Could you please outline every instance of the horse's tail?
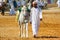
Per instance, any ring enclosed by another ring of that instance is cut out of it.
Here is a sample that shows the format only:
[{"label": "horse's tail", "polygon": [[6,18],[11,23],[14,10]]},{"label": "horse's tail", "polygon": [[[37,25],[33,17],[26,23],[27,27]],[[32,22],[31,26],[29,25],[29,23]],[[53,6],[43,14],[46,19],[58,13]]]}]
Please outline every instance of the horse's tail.
[{"label": "horse's tail", "polygon": [[17,10],[16,17],[17,22],[19,19],[19,10]]}]

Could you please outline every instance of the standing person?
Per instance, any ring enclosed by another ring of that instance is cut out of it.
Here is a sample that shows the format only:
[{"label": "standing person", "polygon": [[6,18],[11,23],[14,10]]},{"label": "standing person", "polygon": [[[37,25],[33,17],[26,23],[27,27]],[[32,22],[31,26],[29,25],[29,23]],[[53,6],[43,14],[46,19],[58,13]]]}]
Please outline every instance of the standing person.
[{"label": "standing person", "polygon": [[26,5],[26,4],[25,0],[21,0],[21,5]]},{"label": "standing person", "polygon": [[21,2],[18,0],[17,2],[17,6],[20,7],[21,6]]},{"label": "standing person", "polygon": [[36,0],[38,9],[39,9],[40,13],[40,18],[42,21],[42,6],[41,8],[42,4],[42,0]]},{"label": "standing person", "polygon": [[44,6],[44,1],[40,0],[36,0],[37,4],[38,2],[38,7],[40,7],[42,9]]},{"label": "standing person", "polygon": [[32,4],[33,7],[31,9],[31,15],[32,25],[33,37],[36,38],[37,36],[39,26],[40,22],[40,12],[37,6],[37,2],[35,0]]},{"label": "standing person", "polygon": [[10,10],[10,15],[11,15],[15,14],[15,10],[13,5],[12,3]]},{"label": "standing person", "polygon": [[9,4],[10,8],[13,3],[12,0],[8,0]]},{"label": "standing person", "polygon": [[44,1],[44,5],[45,3],[44,7],[47,8],[47,3],[48,2]]},{"label": "standing person", "polygon": [[32,2],[35,0],[30,0],[31,4],[31,9],[32,7]]},{"label": "standing person", "polygon": [[60,7],[60,0],[57,1],[58,7],[59,9]]},{"label": "standing person", "polygon": [[0,10],[2,11],[1,14],[2,15],[4,15],[5,9],[6,4],[4,0],[0,0]]},{"label": "standing person", "polygon": [[14,8],[17,8],[17,4],[16,0],[13,1]]}]

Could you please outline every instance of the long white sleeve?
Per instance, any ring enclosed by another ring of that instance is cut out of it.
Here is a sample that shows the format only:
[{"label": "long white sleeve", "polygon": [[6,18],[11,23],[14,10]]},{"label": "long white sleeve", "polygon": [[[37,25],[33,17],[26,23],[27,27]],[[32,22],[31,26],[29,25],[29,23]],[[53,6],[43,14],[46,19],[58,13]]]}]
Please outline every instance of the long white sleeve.
[{"label": "long white sleeve", "polygon": [[32,22],[32,15],[30,11],[30,22]]},{"label": "long white sleeve", "polygon": [[39,12],[40,14],[40,19],[42,19],[42,12],[41,8]]}]

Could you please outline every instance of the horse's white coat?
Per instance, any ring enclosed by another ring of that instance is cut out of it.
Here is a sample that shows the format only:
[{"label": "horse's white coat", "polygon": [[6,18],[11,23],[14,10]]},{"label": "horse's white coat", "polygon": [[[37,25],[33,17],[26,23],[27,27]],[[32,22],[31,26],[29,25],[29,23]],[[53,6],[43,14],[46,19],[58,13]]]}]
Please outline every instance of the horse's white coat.
[{"label": "horse's white coat", "polygon": [[21,37],[28,37],[28,22],[26,23],[24,23],[25,19],[25,16],[27,12],[26,6],[23,6],[21,11],[19,15],[20,15],[19,18],[20,27],[21,31],[20,30],[21,34]]},{"label": "horse's white coat", "polygon": [[57,1],[58,7],[60,7],[60,0]]}]

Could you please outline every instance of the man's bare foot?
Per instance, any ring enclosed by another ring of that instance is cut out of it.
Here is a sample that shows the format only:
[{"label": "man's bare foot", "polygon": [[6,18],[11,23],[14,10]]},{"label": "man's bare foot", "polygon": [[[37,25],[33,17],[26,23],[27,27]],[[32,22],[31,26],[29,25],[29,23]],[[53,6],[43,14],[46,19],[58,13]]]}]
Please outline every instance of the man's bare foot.
[{"label": "man's bare foot", "polygon": [[34,35],[34,39],[35,38],[38,36]]},{"label": "man's bare foot", "polygon": [[42,21],[42,19],[39,20]]},{"label": "man's bare foot", "polygon": [[29,23],[32,24],[32,22]]}]

